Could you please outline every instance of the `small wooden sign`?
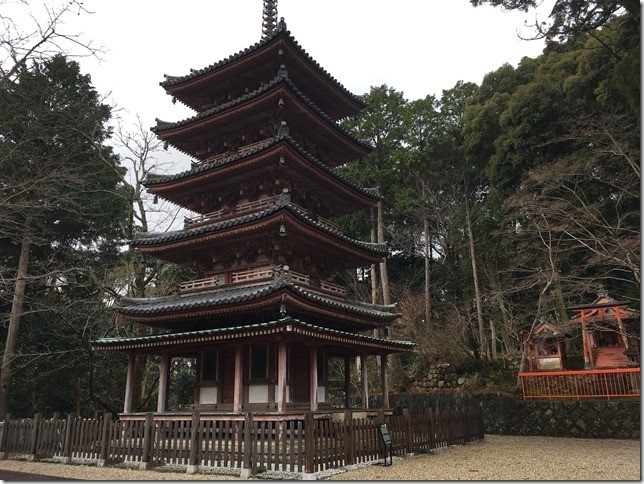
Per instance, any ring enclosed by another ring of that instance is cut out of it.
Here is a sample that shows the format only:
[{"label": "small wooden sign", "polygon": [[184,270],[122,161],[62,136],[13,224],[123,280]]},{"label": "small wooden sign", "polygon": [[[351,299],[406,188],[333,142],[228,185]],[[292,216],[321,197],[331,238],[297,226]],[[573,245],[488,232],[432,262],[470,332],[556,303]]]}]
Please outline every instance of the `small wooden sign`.
[{"label": "small wooden sign", "polygon": [[390,435],[386,424],[381,424],[379,427],[380,435],[382,439],[385,446],[389,447],[391,444],[391,437]]},{"label": "small wooden sign", "polygon": [[[392,443],[390,434],[386,424],[380,424],[379,427],[379,433],[384,445],[385,449],[385,455],[384,464],[385,466],[393,464],[393,458],[391,450],[391,445]],[[389,454],[390,463],[387,465],[387,454]]]}]

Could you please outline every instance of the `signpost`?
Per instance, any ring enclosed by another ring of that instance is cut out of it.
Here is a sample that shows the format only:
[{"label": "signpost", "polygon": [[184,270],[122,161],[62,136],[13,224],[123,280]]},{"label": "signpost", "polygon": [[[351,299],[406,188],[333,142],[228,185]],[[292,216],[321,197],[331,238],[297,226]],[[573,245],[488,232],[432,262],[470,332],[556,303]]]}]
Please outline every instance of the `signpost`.
[{"label": "signpost", "polygon": [[[391,437],[386,424],[380,424],[379,427],[379,433],[383,443],[385,449],[385,453],[384,466],[387,466],[393,464],[393,459],[391,446],[392,444]],[[387,465],[387,453],[389,456],[390,461]]]}]

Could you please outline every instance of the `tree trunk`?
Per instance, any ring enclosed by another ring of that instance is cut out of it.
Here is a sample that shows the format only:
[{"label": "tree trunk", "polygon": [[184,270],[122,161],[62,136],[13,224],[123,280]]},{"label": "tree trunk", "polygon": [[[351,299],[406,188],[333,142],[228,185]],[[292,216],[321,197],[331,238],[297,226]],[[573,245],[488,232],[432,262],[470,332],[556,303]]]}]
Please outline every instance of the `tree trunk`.
[{"label": "tree trunk", "polygon": [[560,325],[565,323],[568,319],[566,308],[558,275],[554,280],[553,285],[552,291],[551,291],[554,302],[555,314],[556,320]]},{"label": "tree trunk", "polygon": [[21,245],[21,249],[16,279],[15,284],[7,336],[0,374],[0,419],[4,419],[8,411],[9,394],[11,385],[13,363],[18,333],[23,311],[27,273],[31,247],[31,222],[28,218],[25,223]]},{"label": "tree trunk", "polygon": [[[380,264],[380,270],[381,280],[383,295],[383,304],[387,305],[391,304],[390,292],[389,285],[387,269],[387,263],[386,258]],[[382,200],[378,202],[378,228],[377,226],[378,234],[378,243],[384,243],[384,225],[383,204]]]},{"label": "tree trunk", "polygon": [[425,211],[423,219],[425,239],[424,249],[425,275],[425,319],[425,325],[427,328],[431,326],[431,311],[432,307],[431,288],[431,245],[430,222],[428,210],[425,207]]},{"label": "tree trunk", "polygon": [[[377,273],[376,264],[371,264],[370,272],[371,278],[372,300],[372,304],[378,304],[378,288]],[[371,231],[370,236],[370,240],[373,244],[377,241],[376,226],[376,220],[375,212],[374,208],[371,208],[370,211]]]},{"label": "tree trunk", "polygon": [[466,215],[466,219],[469,235],[469,242],[473,277],[477,312],[479,339],[480,351],[481,355],[485,355],[489,361],[490,357],[489,348],[485,336],[483,315],[482,306],[482,301],[479,284],[477,269],[475,248],[471,220],[471,216],[468,198],[466,195],[465,199]]},{"label": "tree trunk", "polygon": [[[377,271],[376,264],[371,264],[370,270],[371,286],[371,300],[372,304],[378,304],[378,288]],[[370,210],[370,221],[371,225],[370,236],[370,241],[374,244],[377,240],[376,215],[373,206]],[[380,336],[379,328],[374,328],[373,332],[373,336],[377,338]]]}]

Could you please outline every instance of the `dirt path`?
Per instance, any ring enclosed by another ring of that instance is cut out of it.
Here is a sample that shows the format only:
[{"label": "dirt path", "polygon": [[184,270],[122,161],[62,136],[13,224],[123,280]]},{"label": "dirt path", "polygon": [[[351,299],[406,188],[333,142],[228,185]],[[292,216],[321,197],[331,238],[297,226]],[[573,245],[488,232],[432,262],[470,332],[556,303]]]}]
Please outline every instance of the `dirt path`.
[{"label": "dirt path", "polygon": [[[330,479],[343,480],[577,480],[641,480],[640,442],[635,440],[580,439],[546,437],[528,437],[488,435],[485,441],[406,458],[395,458],[392,466],[370,466],[334,475]],[[0,462],[0,476],[3,470],[41,474],[71,479],[94,480],[211,480],[238,479],[233,476],[150,471],[141,471],[110,467],[98,468],[91,465],[71,465],[7,460]]]}]

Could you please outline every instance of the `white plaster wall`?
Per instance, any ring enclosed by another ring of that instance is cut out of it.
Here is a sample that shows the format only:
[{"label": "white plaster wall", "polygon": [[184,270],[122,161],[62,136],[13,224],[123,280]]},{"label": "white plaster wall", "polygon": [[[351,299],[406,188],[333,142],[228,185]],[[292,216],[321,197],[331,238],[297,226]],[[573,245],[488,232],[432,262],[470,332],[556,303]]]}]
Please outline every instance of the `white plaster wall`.
[{"label": "white plaster wall", "polygon": [[248,403],[264,403],[268,402],[268,384],[250,384],[249,387],[249,396]]},{"label": "white plaster wall", "polygon": [[201,386],[199,394],[199,403],[210,404],[217,403],[217,387]]},{"label": "white plaster wall", "polygon": [[[286,401],[287,403],[290,402],[290,385],[287,384],[286,387]],[[277,384],[275,384],[274,387],[274,391],[275,399],[276,399],[275,403],[277,403],[277,396],[279,393]]]},{"label": "white plaster wall", "polygon": [[324,386],[318,386],[317,391],[317,395],[318,403],[325,403],[326,401],[326,387]]}]

